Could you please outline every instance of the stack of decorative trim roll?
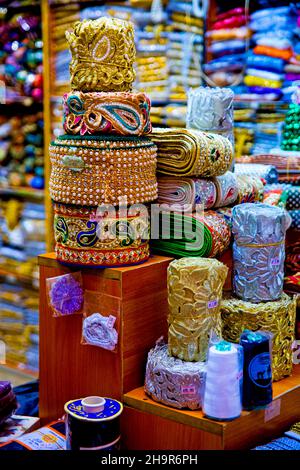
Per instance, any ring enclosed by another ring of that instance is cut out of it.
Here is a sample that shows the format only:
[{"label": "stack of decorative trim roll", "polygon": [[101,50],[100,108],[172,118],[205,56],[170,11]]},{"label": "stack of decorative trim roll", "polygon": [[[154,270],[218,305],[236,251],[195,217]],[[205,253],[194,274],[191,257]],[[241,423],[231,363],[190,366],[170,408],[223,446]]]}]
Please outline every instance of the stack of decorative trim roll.
[{"label": "stack of decorative trim roll", "polygon": [[149,353],[146,370],[145,391],[155,400],[170,406],[181,408],[199,409],[202,405],[205,363],[211,331],[220,335],[221,331],[220,305],[222,296],[222,289],[227,275],[228,269],[224,264],[214,259],[202,258],[183,258],[171,262],[168,269],[168,284],[169,322],[168,346],[159,342]]},{"label": "stack of decorative trim roll", "polygon": [[50,182],[50,194],[54,204],[54,225],[57,257],[59,261],[69,264],[100,266],[115,266],[136,264],[147,260],[149,256],[148,235],[149,231],[148,214],[142,213],[141,209],[136,209],[127,214],[127,205],[150,202],[157,198],[156,163],[156,145],[144,135],[151,132],[150,114],[150,102],[146,94],[130,92],[135,76],[133,66],[135,55],[133,24],[122,20],[106,18],[76,22],[73,31],[65,33],[73,56],[70,64],[71,80],[71,92],[64,95],[64,129],[66,133],[50,144],[50,155],[52,167]]}]

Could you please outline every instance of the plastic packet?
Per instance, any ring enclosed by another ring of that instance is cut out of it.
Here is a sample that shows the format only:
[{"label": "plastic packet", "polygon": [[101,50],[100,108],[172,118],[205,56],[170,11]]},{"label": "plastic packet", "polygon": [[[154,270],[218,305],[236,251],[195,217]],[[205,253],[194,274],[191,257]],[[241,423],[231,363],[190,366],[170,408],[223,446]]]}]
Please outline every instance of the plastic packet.
[{"label": "plastic packet", "polygon": [[83,305],[84,292],[82,284],[82,279],[81,272],[77,272],[46,279],[46,288],[48,304],[52,311],[54,317],[56,317],[82,313]]},{"label": "plastic packet", "polygon": [[272,400],[272,341],[273,335],[272,333],[260,330],[254,332],[249,330],[244,330],[240,338],[240,345],[242,346],[244,354],[244,376],[242,402],[245,409],[261,408],[267,406]]},{"label": "plastic packet", "polygon": [[84,308],[82,328],[82,335],[81,344],[86,345],[96,346],[113,352],[117,352],[118,341],[119,337],[120,319],[121,303],[119,298],[105,294],[91,291],[85,291],[84,298]]},{"label": "plastic packet", "polygon": [[212,419],[221,421],[234,419],[240,416],[242,409],[243,364],[243,350],[241,346],[236,344],[221,340],[215,336],[211,338],[206,364],[205,381],[203,391],[203,411],[206,416]]}]

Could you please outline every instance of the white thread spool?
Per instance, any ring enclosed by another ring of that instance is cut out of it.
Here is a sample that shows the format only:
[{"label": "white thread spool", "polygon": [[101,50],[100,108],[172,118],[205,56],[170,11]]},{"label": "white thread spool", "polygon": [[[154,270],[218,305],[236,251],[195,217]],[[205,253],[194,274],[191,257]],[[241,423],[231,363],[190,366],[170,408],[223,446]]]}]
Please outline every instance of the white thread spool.
[{"label": "white thread spool", "polygon": [[103,411],[106,400],[102,397],[96,396],[90,396],[83,399],[82,398],[82,402],[83,410],[87,413],[98,413],[102,411]]},{"label": "white thread spool", "polygon": [[238,346],[223,342],[227,345],[222,348],[222,344],[210,347],[208,355],[206,379],[203,406],[204,414],[213,419],[224,420],[230,420],[239,417],[242,409],[241,404],[240,369]]}]

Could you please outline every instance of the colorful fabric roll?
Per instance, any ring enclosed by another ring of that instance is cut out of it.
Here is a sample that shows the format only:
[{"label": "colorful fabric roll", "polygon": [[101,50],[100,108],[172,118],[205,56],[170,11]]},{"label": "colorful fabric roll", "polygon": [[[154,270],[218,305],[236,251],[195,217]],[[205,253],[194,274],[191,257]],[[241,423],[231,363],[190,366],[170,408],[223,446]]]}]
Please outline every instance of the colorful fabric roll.
[{"label": "colorful fabric roll", "polygon": [[[286,172],[285,178],[290,176],[290,173],[300,171],[300,159],[299,152],[287,152],[276,148],[276,153],[266,154],[259,154],[244,156],[239,159],[239,162],[246,163],[252,163],[246,166],[248,172],[253,166],[253,171],[256,167],[252,164],[270,165],[276,167],[277,171]],[[270,178],[262,176],[266,179],[267,183],[273,183],[278,182],[273,171],[272,173],[273,175],[270,182]],[[235,167],[240,168],[238,163]]]},{"label": "colorful fabric roll", "polygon": [[249,54],[247,57],[247,66],[253,68],[282,73],[284,68],[285,63],[283,59],[261,55],[253,54]]},{"label": "colorful fabric roll", "polygon": [[236,200],[238,196],[238,185],[236,176],[231,172],[227,171],[224,175],[218,176],[214,179],[217,189],[217,199],[214,207],[220,207],[227,206],[233,204]]},{"label": "colorful fabric roll", "polygon": [[101,17],[96,20],[86,20],[75,23],[73,31],[66,31],[66,36],[72,55],[72,59],[70,64],[71,82],[71,89],[76,91],[80,90],[93,92],[100,91],[130,91],[135,77],[135,73],[133,67],[133,63],[135,59],[134,31],[132,23],[115,18]]},{"label": "colorful fabric roll", "polygon": [[280,80],[273,80],[256,76],[251,75],[247,75],[244,77],[244,81],[247,86],[258,86],[270,88],[274,88],[276,89],[281,87],[282,83]]},{"label": "colorful fabric roll", "polygon": [[258,55],[263,55],[272,57],[276,58],[280,58],[287,61],[292,57],[293,53],[292,49],[288,49],[284,50],[278,49],[275,47],[265,46],[261,45],[257,45],[253,50],[254,53]]},{"label": "colorful fabric roll", "polygon": [[160,176],[158,179],[158,204],[170,204],[175,211],[177,206],[180,211],[182,211],[184,206],[189,206],[191,211],[195,210],[196,204],[203,204],[205,210],[214,206],[217,196],[216,186],[213,181],[207,179],[189,178],[164,177]]},{"label": "colorful fabric roll", "polygon": [[[236,163],[234,169],[236,175],[247,175],[256,176],[265,179],[267,183],[271,184],[278,182],[278,172],[275,166],[266,164],[255,163],[256,160],[251,160],[251,164],[247,164],[249,160],[245,161],[245,163]],[[244,162],[244,158],[242,161]]]},{"label": "colorful fabric roll", "polygon": [[227,249],[230,243],[231,235],[230,227],[223,216],[214,211],[205,211],[203,216],[196,213],[192,214],[169,213],[170,223],[170,230],[165,231],[162,223],[160,223],[159,232],[157,238],[153,238],[153,230],[152,235],[151,245],[155,251],[168,256],[182,257],[186,256],[203,257],[208,257],[212,258],[220,254]]},{"label": "colorful fabric roll", "polygon": [[291,210],[289,211],[289,215],[290,215],[292,220],[291,227],[292,228],[300,229],[300,210],[298,209],[296,210]]},{"label": "colorful fabric roll", "polygon": [[146,368],[145,385],[145,392],[154,400],[165,405],[180,409],[185,408],[193,410],[200,409],[202,405],[202,396],[204,384],[204,378],[205,362],[188,362],[172,356],[168,355],[168,346],[159,342],[154,348],[149,351]]},{"label": "colorful fabric roll", "polygon": [[55,201],[73,204],[94,206],[104,203],[108,203],[118,205],[120,198],[126,196],[128,204],[143,203],[157,199],[156,162],[156,147],[149,138],[130,136],[122,137],[110,135],[88,137],[64,135],[55,140],[50,146],[51,173],[49,186],[51,198]]},{"label": "colorful fabric roll", "polygon": [[220,303],[222,296],[222,289],[228,273],[228,268],[222,263],[214,259],[183,258],[170,262],[168,269],[168,296],[169,312],[168,321],[169,325],[168,342],[169,354],[186,361],[205,361],[211,331],[220,334]]},{"label": "colorful fabric roll", "polygon": [[261,178],[254,176],[248,175],[238,174],[236,175],[238,190],[238,195],[237,199],[236,204],[246,203],[250,203],[262,200],[264,190],[264,186]]},{"label": "colorful fabric roll", "polygon": [[178,176],[203,176],[207,177],[220,175],[225,173],[229,168],[232,161],[233,153],[232,145],[229,140],[221,136],[215,134],[205,133],[197,130],[173,128],[167,129],[158,128],[153,130],[151,137],[152,141],[157,145],[158,151],[158,173],[162,174]]},{"label": "colorful fabric roll", "polygon": [[54,203],[54,223],[55,249],[58,261],[67,264],[94,266],[112,267],[137,264],[146,261],[149,257],[149,227],[148,214],[139,213],[132,215],[128,213],[112,213],[105,208],[90,207],[76,206]]},{"label": "colorful fabric roll", "polygon": [[287,210],[291,210],[300,209],[300,185],[299,187],[295,187],[287,188],[285,191],[287,195],[286,204],[286,208]]},{"label": "colorful fabric roll", "polygon": [[114,93],[85,93],[77,91],[65,94],[63,98],[64,110],[64,118],[63,123],[64,129],[67,134],[81,134],[79,135],[110,133],[126,135],[141,135],[151,133],[150,110],[151,106],[149,98],[143,93],[128,93],[124,92]]},{"label": "colorful fabric roll", "polygon": [[296,298],[291,299],[287,294],[283,293],[281,298],[277,301],[257,303],[253,303],[234,298],[224,299],[221,304],[222,334],[224,339],[237,343],[243,331],[247,329],[252,331],[263,330],[273,334],[272,349],[272,358],[273,380],[279,380],[286,376],[290,375],[292,371],[292,344],[294,340],[294,334],[296,315]]},{"label": "colorful fabric roll", "polygon": [[300,451],[300,444],[299,440],[287,437],[281,437],[279,438],[274,440],[266,444],[259,446],[256,447],[252,450],[263,451]]},{"label": "colorful fabric roll", "polygon": [[285,249],[284,244],[286,231],[288,227],[289,219],[285,210],[278,207],[260,203],[254,204],[245,203],[234,207],[232,211],[233,217],[233,222],[232,231],[234,236],[233,251],[234,269],[233,288],[237,296],[246,301],[258,302],[276,300],[281,296],[283,287]]}]

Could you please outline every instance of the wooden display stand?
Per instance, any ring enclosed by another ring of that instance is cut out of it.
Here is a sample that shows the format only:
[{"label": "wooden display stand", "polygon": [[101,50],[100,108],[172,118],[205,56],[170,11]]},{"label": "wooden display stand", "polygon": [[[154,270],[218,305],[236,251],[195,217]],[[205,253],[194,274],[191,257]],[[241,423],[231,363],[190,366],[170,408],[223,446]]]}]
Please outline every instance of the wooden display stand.
[{"label": "wooden display stand", "polygon": [[282,435],[291,425],[300,420],[300,365],[294,367],[292,376],[273,384],[274,399],[268,409],[255,410],[250,412],[242,412],[241,417],[232,421],[224,422],[213,421],[205,418],[202,411],[194,411],[178,410],[156,403],[144,393],[143,387],[138,388],[124,395],[125,408],[122,421],[123,425],[122,436],[124,445],[127,449],[138,450],[225,450],[248,449]]},{"label": "wooden display stand", "polygon": [[[69,268],[57,263],[54,254],[39,256],[40,274],[40,399],[39,403],[40,417],[44,423],[62,416],[64,412],[63,405],[69,400],[90,395],[98,395],[121,399],[123,394],[143,384],[147,353],[154,344],[158,337],[167,333],[167,268],[171,258],[154,256],[146,263],[132,267],[99,269]],[[118,348],[116,354],[97,347],[81,345],[82,315],[54,318],[47,303],[46,290],[46,279],[68,273],[73,271],[82,271],[84,289],[108,294],[119,298],[121,302],[121,318]]]}]

